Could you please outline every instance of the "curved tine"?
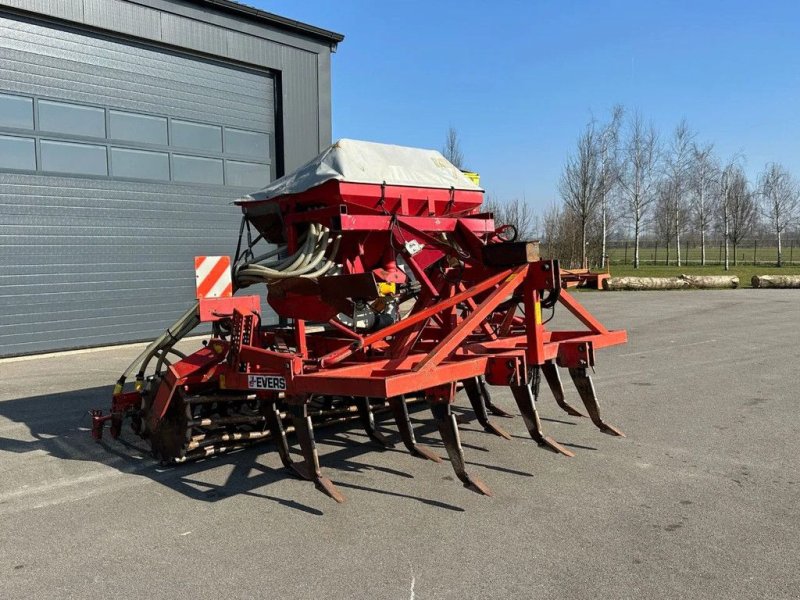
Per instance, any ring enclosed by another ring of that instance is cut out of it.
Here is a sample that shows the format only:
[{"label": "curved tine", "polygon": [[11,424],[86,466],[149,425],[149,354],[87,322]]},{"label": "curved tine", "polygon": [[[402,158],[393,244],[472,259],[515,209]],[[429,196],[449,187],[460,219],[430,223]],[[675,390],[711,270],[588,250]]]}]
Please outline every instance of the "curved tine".
[{"label": "curved tine", "polygon": [[297,474],[296,463],[291,459],[290,452],[285,430],[282,423],[280,413],[275,402],[262,403],[262,413],[266,417],[267,426],[271,433],[274,442],[279,453],[281,461],[285,468],[286,468]]},{"label": "curved tine", "polygon": [[313,426],[307,410],[307,405],[304,403],[300,405],[291,405],[290,411],[297,436],[305,462],[300,469],[298,465],[293,465],[294,470],[303,478],[313,481],[318,489],[322,491],[339,503],[344,503],[345,497],[338,490],[331,480],[322,474],[314,439]]},{"label": "curved tine", "polygon": [[588,374],[586,368],[569,368],[569,372],[572,379],[586,408],[593,423],[604,433],[614,436],[625,437],[625,434],[617,428],[605,422],[601,417],[599,403],[591,378]]},{"label": "curved tine", "polygon": [[455,417],[452,413],[450,405],[445,403],[437,403],[430,406],[455,473],[464,486],[482,495],[493,496],[491,490],[480,479],[466,472],[465,462]]},{"label": "curved tine", "polygon": [[511,439],[511,435],[490,421],[487,411],[483,396],[480,391],[480,385],[477,377],[464,380],[464,387],[477,419],[486,431],[494,434],[505,439]]},{"label": "curved tine", "polygon": [[552,361],[548,361],[541,366],[543,374],[554,397],[558,406],[564,410],[568,415],[579,417],[585,416],[579,411],[566,402],[564,391],[558,368]]},{"label": "curved tine", "polygon": [[535,397],[531,386],[526,384],[520,385],[510,385],[510,387],[518,406],[530,435],[539,446],[544,447],[568,457],[573,457],[574,453],[559,444],[549,436],[545,436],[542,428],[541,423],[535,404]]},{"label": "curved tine", "polygon": [[394,446],[383,434],[378,431],[375,423],[374,414],[368,397],[356,397],[354,400],[356,404],[361,422],[370,440],[371,440],[379,446],[383,448],[393,448]]},{"label": "curved tine", "polygon": [[404,396],[399,396],[389,399],[389,403],[393,413],[399,432],[401,438],[404,444],[413,456],[426,459],[434,462],[441,463],[442,459],[431,450],[423,445],[417,444],[411,424],[406,402]]},{"label": "curved tine", "polygon": [[501,408],[492,403],[491,395],[483,377],[478,377],[478,381],[482,397],[485,405],[493,415],[506,418],[513,418],[513,415],[507,412]]}]

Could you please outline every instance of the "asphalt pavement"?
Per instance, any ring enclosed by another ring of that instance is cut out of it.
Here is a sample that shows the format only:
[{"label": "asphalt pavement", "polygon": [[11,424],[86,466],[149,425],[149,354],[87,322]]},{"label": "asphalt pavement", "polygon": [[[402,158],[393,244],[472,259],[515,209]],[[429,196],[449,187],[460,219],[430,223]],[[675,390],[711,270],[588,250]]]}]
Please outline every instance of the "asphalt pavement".
[{"label": "asphalt pavement", "polygon": [[[539,403],[546,431],[577,454],[571,459],[540,449],[528,436],[521,417],[497,421],[515,437],[509,442],[483,432],[474,421],[460,427],[469,468],[494,490],[495,497],[482,497],[460,486],[447,461],[438,465],[415,458],[400,449],[377,451],[358,428],[318,431],[321,460],[325,471],[349,500],[340,506],[312,486],[287,474],[270,444],[215,459],[165,469],[152,461],[139,439],[128,431],[121,441],[92,442],[87,409],[109,406],[111,384],[140,348],[124,347],[0,362],[0,596],[4,598],[165,598],[395,599],[550,598],[573,599],[800,598],[800,418],[797,381],[800,362],[800,291],[748,289],[698,292],[582,293],[577,297],[609,327],[628,329],[628,345],[598,351],[595,383],[607,420],[627,433],[626,439],[605,436],[584,419],[564,415],[545,388]],[[445,455],[427,410],[412,414],[421,441]],[[492,388],[498,404],[518,415],[508,389]],[[393,423],[383,420],[382,430],[396,440]],[[460,396],[456,410],[470,417],[465,398]],[[575,388],[567,387],[568,401],[579,404]],[[559,314],[555,325],[568,328],[570,321]]]}]

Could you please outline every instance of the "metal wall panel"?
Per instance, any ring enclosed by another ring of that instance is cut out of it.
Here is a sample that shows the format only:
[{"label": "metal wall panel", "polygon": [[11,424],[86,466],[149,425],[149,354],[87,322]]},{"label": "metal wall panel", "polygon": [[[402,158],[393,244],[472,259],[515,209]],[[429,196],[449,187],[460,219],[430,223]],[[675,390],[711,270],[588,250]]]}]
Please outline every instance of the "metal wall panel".
[{"label": "metal wall panel", "polygon": [[[234,187],[134,181],[102,177],[61,176],[0,171],[0,355],[14,354],[152,338],[173,320],[194,298],[193,256],[233,253],[240,215],[230,202],[248,190]],[[0,92],[134,112],[273,134],[275,129],[274,80],[268,72],[240,68],[194,56],[78,30],[0,14]],[[28,135],[52,137],[38,131]]]},{"label": "metal wall panel", "polygon": [[[0,0],[0,4],[118,32],[251,64],[278,72],[285,82],[283,92],[314,89],[315,98],[305,98],[300,104],[293,101],[283,104],[282,124],[285,172],[304,164],[331,141],[330,59],[332,43],[291,32],[257,20],[214,11],[183,0]],[[318,128],[311,139],[307,137],[312,123]]]},{"label": "metal wall panel", "polygon": [[[284,138],[291,136],[294,142],[291,146],[284,145],[284,158],[287,172],[303,164],[318,154],[321,147],[320,140],[318,103],[319,99],[317,76],[317,55],[287,47],[281,47],[285,63],[292,62],[296,68],[282,72],[282,85],[284,128],[287,122],[291,124],[289,133],[284,129]],[[313,78],[308,75],[313,73]]]},{"label": "metal wall panel", "polygon": [[120,0],[83,0],[83,18],[82,23],[96,27],[147,39],[161,40],[161,16],[159,12],[145,7]]}]

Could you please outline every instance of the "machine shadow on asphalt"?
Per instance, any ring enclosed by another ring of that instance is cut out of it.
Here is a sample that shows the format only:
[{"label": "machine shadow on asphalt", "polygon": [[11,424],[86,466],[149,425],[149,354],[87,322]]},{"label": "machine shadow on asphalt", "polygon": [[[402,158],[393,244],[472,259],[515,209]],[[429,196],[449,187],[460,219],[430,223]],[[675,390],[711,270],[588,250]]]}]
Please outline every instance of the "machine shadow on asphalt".
[{"label": "machine shadow on asphalt", "polygon": [[[160,465],[136,435],[126,430],[117,440],[97,443],[86,434],[91,426],[89,410],[108,396],[108,386],[97,387],[10,400],[0,403],[0,417],[25,426],[32,440],[17,440],[0,435],[0,452],[19,454],[40,451],[54,458],[102,464],[122,473],[144,477],[194,500],[205,502],[217,502],[236,495],[248,495],[270,500],[282,506],[317,516],[325,514],[322,510],[296,501],[268,494],[264,491],[279,481],[293,478],[292,474],[280,467],[272,468],[259,462],[259,456],[275,452],[274,444],[266,442],[231,453],[176,465]],[[321,444],[335,449],[326,454],[326,464],[335,472],[357,473],[371,470],[406,479],[414,479],[413,475],[401,470],[357,461],[357,457],[375,452],[367,438],[341,424],[320,432],[318,439]],[[450,511],[463,512],[464,508],[437,500],[346,482],[336,482],[342,487],[405,499]],[[417,434],[421,441],[443,452],[443,444],[433,436],[436,426],[419,420]],[[230,472],[222,483],[214,483],[202,479],[202,475],[221,468],[229,468]],[[474,462],[476,466],[527,476],[532,474],[487,464]],[[399,449],[388,448],[380,450],[385,453],[402,453]],[[386,415],[376,415],[378,424],[390,417]],[[420,412],[422,407],[413,407],[412,413]]]}]

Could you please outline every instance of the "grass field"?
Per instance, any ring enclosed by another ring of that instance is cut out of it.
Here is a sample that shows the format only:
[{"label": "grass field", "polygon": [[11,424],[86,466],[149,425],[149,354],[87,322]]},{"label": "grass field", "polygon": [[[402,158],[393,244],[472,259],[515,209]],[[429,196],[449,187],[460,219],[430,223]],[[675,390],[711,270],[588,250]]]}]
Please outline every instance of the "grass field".
[{"label": "grass field", "polygon": [[[751,239],[737,248],[736,253],[737,263],[753,265],[754,264],[768,266],[777,264],[777,248],[771,245],[759,244]],[[640,262],[650,265],[657,264],[664,264],[667,258],[667,254],[663,245],[655,247],[649,243],[640,247]],[[611,265],[628,264],[633,261],[633,242],[629,243],[626,249],[623,244],[616,242],[607,251]],[[783,264],[800,267],[800,243],[794,240],[788,240],[783,247]],[[701,263],[701,251],[699,246],[681,244],[681,255],[682,263],[697,264]],[[723,251],[718,242],[713,242],[706,246],[706,264],[713,263],[719,265],[723,260]],[[669,259],[671,263],[675,261],[675,250],[674,246],[670,248]],[[730,262],[733,263],[733,249],[731,245],[730,250]]]},{"label": "grass field", "polygon": [[778,268],[773,266],[731,265],[730,270],[726,271],[721,267],[716,265],[703,267],[696,265],[683,266],[679,267],[672,265],[668,266],[662,265],[643,264],[639,269],[634,269],[632,265],[612,265],[610,269],[612,276],[668,277],[683,274],[712,275],[737,275],[740,280],[740,287],[751,287],[751,279],[753,275],[766,275],[770,274],[781,275],[800,275],[800,265]]}]

